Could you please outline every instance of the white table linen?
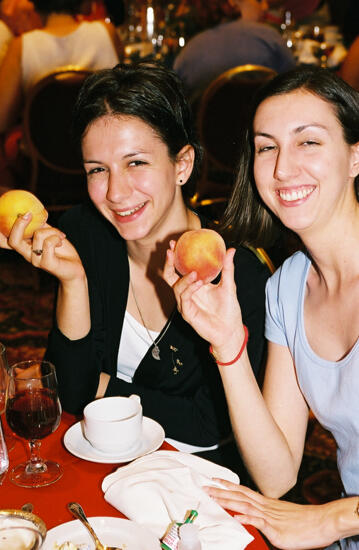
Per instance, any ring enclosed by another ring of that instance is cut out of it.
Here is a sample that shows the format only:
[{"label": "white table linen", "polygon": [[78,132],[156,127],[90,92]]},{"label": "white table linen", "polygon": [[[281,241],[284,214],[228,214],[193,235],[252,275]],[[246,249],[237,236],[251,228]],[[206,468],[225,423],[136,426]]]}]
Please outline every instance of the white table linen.
[{"label": "white table linen", "polygon": [[202,550],[217,550],[222,547],[228,550],[243,550],[253,539],[246,529],[230,515],[203,490],[202,486],[217,485],[211,478],[215,477],[238,483],[239,479],[237,475],[228,469],[204,459],[187,453],[172,451],[156,451],[119,468],[113,473],[105,477],[102,484],[105,500],[131,519],[150,529],[160,539],[172,521],[182,522],[188,510],[194,509],[199,512],[195,522],[199,527]]}]

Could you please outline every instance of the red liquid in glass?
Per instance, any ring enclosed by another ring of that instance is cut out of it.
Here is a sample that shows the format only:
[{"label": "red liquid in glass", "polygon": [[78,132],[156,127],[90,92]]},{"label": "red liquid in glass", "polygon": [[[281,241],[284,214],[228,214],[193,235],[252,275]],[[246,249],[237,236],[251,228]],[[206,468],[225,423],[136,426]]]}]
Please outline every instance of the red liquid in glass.
[{"label": "red liquid in glass", "polygon": [[58,427],[60,420],[60,411],[56,393],[52,390],[44,388],[40,388],[30,391],[28,390],[20,392],[13,397],[8,399],[6,413],[6,419],[11,429],[19,436],[29,440],[41,439],[49,435]]}]

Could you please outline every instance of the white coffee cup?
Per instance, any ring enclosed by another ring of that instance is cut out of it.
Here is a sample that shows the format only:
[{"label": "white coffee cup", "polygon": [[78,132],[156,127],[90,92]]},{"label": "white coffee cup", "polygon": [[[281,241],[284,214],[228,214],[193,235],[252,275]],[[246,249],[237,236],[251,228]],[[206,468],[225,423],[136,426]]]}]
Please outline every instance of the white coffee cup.
[{"label": "white coffee cup", "polygon": [[98,399],[88,404],[84,409],[83,431],[86,438],[92,446],[101,451],[107,453],[115,453],[119,454],[135,450],[140,444],[142,433],[142,407],[140,401],[140,397],[136,395],[132,395],[128,397],[117,396]]}]

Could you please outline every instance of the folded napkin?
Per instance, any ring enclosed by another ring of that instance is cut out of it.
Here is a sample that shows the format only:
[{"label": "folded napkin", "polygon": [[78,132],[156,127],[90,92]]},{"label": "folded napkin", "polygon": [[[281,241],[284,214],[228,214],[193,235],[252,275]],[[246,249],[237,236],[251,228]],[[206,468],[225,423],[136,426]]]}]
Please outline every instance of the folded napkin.
[{"label": "folded napkin", "polygon": [[236,483],[240,482],[238,476],[230,470],[202,458],[186,453],[174,451],[156,451],[119,468],[113,473],[105,477],[102,484],[105,500],[131,519],[150,529],[158,538],[162,537],[171,521],[183,522],[186,512],[192,509],[198,510],[198,517],[194,520],[200,529],[200,538],[203,550],[217,550],[222,547],[228,550],[243,550],[253,539],[246,529],[233,518],[201,488],[206,485],[218,485],[211,478],[216,477]]}]

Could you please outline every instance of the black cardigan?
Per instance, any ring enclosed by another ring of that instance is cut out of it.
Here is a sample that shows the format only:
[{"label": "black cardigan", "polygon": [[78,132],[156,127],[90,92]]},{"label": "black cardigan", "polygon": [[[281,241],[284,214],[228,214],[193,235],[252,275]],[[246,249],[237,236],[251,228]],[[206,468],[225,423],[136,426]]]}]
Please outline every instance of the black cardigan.
[{"label": "black cardigan", "polygon": [[[60,221],[60,226],[79,253],[88,278],[91,314],[91,330],[86,337],[72,342],[56,328],[56,319],[49,336],[46,358],[53,362],[56,368],[62,405],[66,411],[77,414],[82,412],[84,406],[95,398],[101,371],[107,372],[111,377],[105,396],[138,394],[141,398],[143,414],[156,420],[165,428],[166,436],[188,443],[203,446],[213,445],[231,432],[225,397],[218,369],[208,350],[208,343],[198,336],[176,310],[169,328],[160,343],[161,361],[154,360],[149,350],[136,370],[132,384],[116,377],[117,358],[128,294],[129,280],[129,269],[126,244],[115,229],[89,202],[66,212]],[[269,271],[250,250],[239,247],[235,255],[235,272],[238,298],[241,305],[244,324],[248,326],[250,335],[248,349],[253,368],[257,376],[261,365],[265,345],[264,336],[264,311],[265,307],[264,290]]]}]

